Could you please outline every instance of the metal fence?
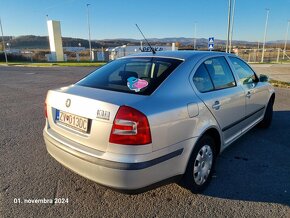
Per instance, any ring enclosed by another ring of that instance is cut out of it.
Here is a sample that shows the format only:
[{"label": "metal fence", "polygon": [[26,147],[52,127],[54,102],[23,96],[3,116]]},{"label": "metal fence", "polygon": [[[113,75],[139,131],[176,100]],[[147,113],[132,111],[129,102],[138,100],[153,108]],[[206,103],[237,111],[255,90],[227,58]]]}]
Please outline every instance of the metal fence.
[{"label": "metal fence", "polygon": [[[278,48],[269,48],[265,49],[263,62],[267,63],[272,62],[276,62],[278,63],[284,61],[290,60],[290,50],[289,50],[285,52],[282,49]],[[243,59],[248,62],[262,62],[262,49],[239,49],[236,53],[237,55]]]}]

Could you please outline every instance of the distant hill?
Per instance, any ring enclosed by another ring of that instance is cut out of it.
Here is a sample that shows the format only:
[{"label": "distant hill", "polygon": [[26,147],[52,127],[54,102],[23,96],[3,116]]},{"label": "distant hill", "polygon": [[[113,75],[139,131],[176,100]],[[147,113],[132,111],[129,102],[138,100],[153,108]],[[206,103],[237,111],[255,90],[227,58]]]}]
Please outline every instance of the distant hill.
[{"label": "distant hill", "polygon": [[[10,42],[10,47],[16,49],[49,49],[49,41],[47,36],[24,35],[26,36],[13,37],[11,36],[5,36],[4,39],[6,43]],[[117,39],[92,40],[92,48],[98,48],[105,47],[103,48],[111,47],[115,47],[123,45],[139,45],[141,40],[133,39],[124,39],[120,38]],[[171,45],[172,42],[179,43],[179,47],[188,47],[186,46],[192,47],[194,39],[193,38],[177,37],[170,37],[166,38],[151,38],[147,40],[153,45]],[[89,44],[87,39],[63,37],[63,47],[77,47],[79,46],[88,48]],[[232,45],[247,46],[251,47],[257,44],[257,42],[242,41],[238,40],[233,40]],[[197,38],[197,47],[207,47],[208,39],[204,38]],[[215,44],[219,46],[223,46],[226,44],[226,40],[215,39]],[[282,40],[267,42],[268,44],[272,44],[281,43]],[[143,43],[145,43],[143,39]]]},{"label": "distant hill", "polygon": [[[165,38],[150,38],[147,40],[153,44],[170,44],[174,42],[180,43],[183,46],[193,45],[194,39],[195,38],[176,37],[169,37]],[[118,39],[106,39],[107,42],[109,42],[113,40],[117,40],[121,42],[124,41],[128,41],[132,43],[136,43],[139,44],[141,40],[142,41],[144,42],[145,40],[128,39],[120,38]],[[197,46],[203,47],[208,45],[208,39],[204,38],[198,38],[197,41]],[[257,43],[255,42],[244,41],[238,40],[232,40],[233,44],[246,45],[252,45]],[[218,44],[222,45],[226,45],[226,40],[215,39],[215,43]],[[103,41],[105,40],[100,40],[100,42]]]},{"label": "distant hill", "polygon": [[[8,43],[9,42],[11,46],[11,48],[24,49],[49,49],[49,41],[48,36],[47,36],[46,36],[24,35],[26,36],[12,37],[6,37],[6,42]],[[89,47],[89,45],[88,40],[76,38],[73,38],[63,37],[63,46],[66,47],[78,47],[80,42],[81,47]],[[92,47],[99,47],[102,46],[98,43],[94,41],[92,41]]]},{"label": "distant hill", "polygon": [[29,35],[25,35],[27,36],[11,37],[12,38],[8,41],[5,41],[10,43],[11,48],[24,49],[24,48],[39,49],[48,49],[49,47],[48,37],[44,36],[39,36]]}]

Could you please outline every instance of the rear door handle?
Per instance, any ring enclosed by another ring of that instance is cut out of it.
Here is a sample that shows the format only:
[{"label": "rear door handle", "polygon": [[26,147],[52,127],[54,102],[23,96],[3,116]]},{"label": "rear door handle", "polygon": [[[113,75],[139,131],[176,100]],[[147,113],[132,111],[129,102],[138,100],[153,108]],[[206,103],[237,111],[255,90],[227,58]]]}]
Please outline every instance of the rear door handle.
[{"label": "rear door handle", "polygon": [[219,101],[215,101],[213,105],[212,106],[213,109],[215,110],[219,110],[221,105]]}]

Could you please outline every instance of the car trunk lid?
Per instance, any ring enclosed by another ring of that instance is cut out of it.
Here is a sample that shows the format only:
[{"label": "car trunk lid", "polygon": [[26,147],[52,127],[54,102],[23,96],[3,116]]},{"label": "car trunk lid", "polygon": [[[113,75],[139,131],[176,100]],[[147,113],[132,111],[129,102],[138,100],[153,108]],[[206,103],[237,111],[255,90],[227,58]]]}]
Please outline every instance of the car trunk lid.
[{"label": "car trunk lid", "polygon": [[[117,112],[121,105],[131,105],[147,97],[143,96],[118,92],[91,88],[75,85],[72,86],[66,87],[60,89],[49,91],[46,100],[49,126],[54,132],[78,143],[101,151],[106,151],[109,141],[112,125]],[[87,124],[87,128],[83,127]]]}]

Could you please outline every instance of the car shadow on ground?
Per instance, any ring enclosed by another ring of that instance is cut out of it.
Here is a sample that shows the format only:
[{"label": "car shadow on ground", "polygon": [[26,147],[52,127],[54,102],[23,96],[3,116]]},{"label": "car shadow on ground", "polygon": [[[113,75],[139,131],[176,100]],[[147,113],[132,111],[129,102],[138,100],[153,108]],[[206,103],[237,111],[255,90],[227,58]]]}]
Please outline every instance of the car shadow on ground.
[{"label": "car shadow on ground", "polygon": [[213,176],[212,182],[203,195],[235,200],[262,202],[278,203],[290,206],[290,111],[274,111],[273,121],[271,127],[267,129],[263,129],[255,128],[246,134],[227,149],[219,156],[216,167],[216,171]]}]

